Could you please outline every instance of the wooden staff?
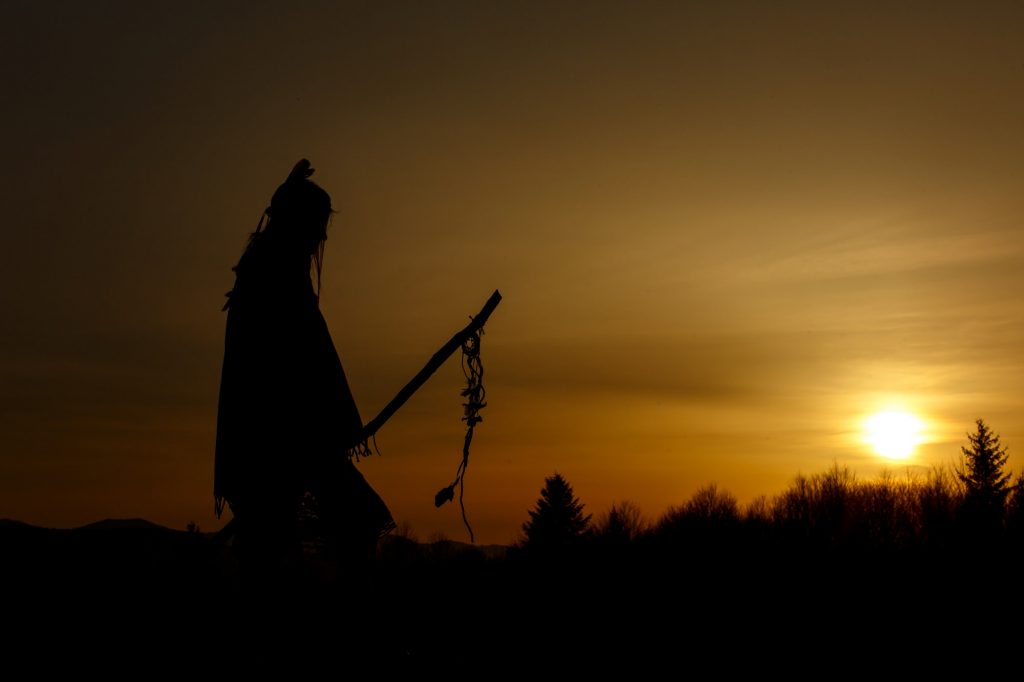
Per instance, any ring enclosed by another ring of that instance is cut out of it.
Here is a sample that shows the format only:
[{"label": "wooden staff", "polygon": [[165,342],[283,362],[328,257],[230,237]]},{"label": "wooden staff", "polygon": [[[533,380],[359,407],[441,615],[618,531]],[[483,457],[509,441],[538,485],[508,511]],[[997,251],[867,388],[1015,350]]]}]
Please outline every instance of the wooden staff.
[{"label": "wooden staff", "polygon": [[478,314],[471,318],[471,322],[463,329],[457,333],[432,356],[426,364],[364,428],[357,444],[364,443],[375,435],[383,425],[430,377],[454,352],[462,347],[463,343],[480,329],[485,323],[502,298],[498,290],[495,290]]}]

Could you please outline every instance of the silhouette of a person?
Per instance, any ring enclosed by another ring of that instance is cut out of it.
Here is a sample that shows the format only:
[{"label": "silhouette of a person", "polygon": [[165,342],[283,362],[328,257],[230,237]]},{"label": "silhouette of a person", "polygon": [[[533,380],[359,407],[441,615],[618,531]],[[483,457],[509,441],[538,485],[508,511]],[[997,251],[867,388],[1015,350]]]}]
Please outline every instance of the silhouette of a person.
[{"label": "silhouette of a person", "polygon": [[244,570],[277,571],[299,558],[298,517],[303,500],[311,494],[329,545],[349,570],[360,570],[370,558],[379,538],[394,527],[390,511],[345,454],[359,439],[363,424],[319,305],[319,285],[327,228],[333,211],[328,193],[309,179],[314,171],[303,158],[276,192],[235,269],[235,287],[228,293],[225,347],[218,410],[214,484],[215,506],[218,518],[227,502],[235,521],[235,548]]}]

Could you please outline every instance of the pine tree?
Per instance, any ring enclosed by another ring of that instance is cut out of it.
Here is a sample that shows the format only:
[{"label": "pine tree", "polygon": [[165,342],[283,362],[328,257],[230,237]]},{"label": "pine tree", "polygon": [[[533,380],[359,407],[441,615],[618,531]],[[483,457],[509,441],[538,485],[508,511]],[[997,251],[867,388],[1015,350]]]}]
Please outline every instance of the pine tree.
[{"label": "pine tree", "polygon": [[551,551],[570,547],[586,534],[589,528],[591,515],[583,515],[584,505],[574,495],[572,486],[560,474],[556,473],[545,479],[545,484],[534,510],[529,511],[530,520],[523,524],[526,548],[543,551]]},{"label": "pine tree", "polygon": [[1006,448],[1000,444],[1000,439],[982,419],[977,419],[975,433],[968,433],[969,447],[962,447],[963,462],[955,472],[965,488],[964,505],[965,518],[968,522],[981,528],[994,529],[1001,523],[1010,489],[1011,473],[1003,473],[1008,456]]}]

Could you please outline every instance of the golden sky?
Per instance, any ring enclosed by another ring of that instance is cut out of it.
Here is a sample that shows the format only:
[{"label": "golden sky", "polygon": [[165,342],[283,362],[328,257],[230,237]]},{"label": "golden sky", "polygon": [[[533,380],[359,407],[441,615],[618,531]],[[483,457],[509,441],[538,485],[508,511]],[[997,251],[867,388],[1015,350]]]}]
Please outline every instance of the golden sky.
[{"label": "golden sky", "polygon": [[[549,474],[563,473],[591,512],[628,498],[653,517],[712,481],[745,501],[838,462],[867,477],[886,467],[899,474],[953,463],[975,418],[984,417],[1010,447],[1010,467],[1024,469],[1024,266],[1024,5],[1010,2],[841,3],[795,2],[643,3],[361,2],[4,3],[0,11],[4,220],[0,240],[0,516],[66,528],[107,517],[142,517],[180,529],[190,520],[213,530],[212,477],[216,408],[225,316],[219,311],[247,235],[294,162],[308,156],[338,209],[327,245],[321,305],[366,421],[498,287],[504,295],[482,342],[489,402],[474,441],[465,499],[479,542],[511,542]],[[435,532],[465,539],[457,509],[434,510],[432,495],[453,478],[462,448],[461,372],[454,358],[378,435],[382,455],[359,465],[396,514],[426,540]],[[924,420],[926,441],[906,463],[885,463],[859,440],[860,423],[869,413],[896,404]]]}]

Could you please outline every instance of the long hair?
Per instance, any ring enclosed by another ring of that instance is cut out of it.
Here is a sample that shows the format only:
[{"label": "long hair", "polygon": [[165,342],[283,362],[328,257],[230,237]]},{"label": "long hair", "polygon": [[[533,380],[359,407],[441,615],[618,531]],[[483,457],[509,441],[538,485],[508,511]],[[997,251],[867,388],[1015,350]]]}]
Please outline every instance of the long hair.
[{"label": "long hair", "polygon": [[[315,282],[314,282],[317,300],[319,302],[320,296],[322,269],[324,254],[325,250],[326,236],[318,242],[318,244],[311,257],[311,278],[315,273]],[[331,221],[329,216],[328,223]],[[334,214],[332,209],[331,215]]]},{"label": "long hair", "polygon": [[[310,277],[315,279],[314,286],[317,299],[320,295],[323,261],[328,227],[333,213],[330,196],[324,189],[309,179],[314,172],[307,159],[302,159],[295,166],[284,183],[277,188],[256,229],[249,237],[246,248],[246,254],[266,238],[274,242],[274,247],[298,257],[309,257]],[[246,259],[244,253],[239,265]],[[235,266],[236,273],[240,266]]]}]

